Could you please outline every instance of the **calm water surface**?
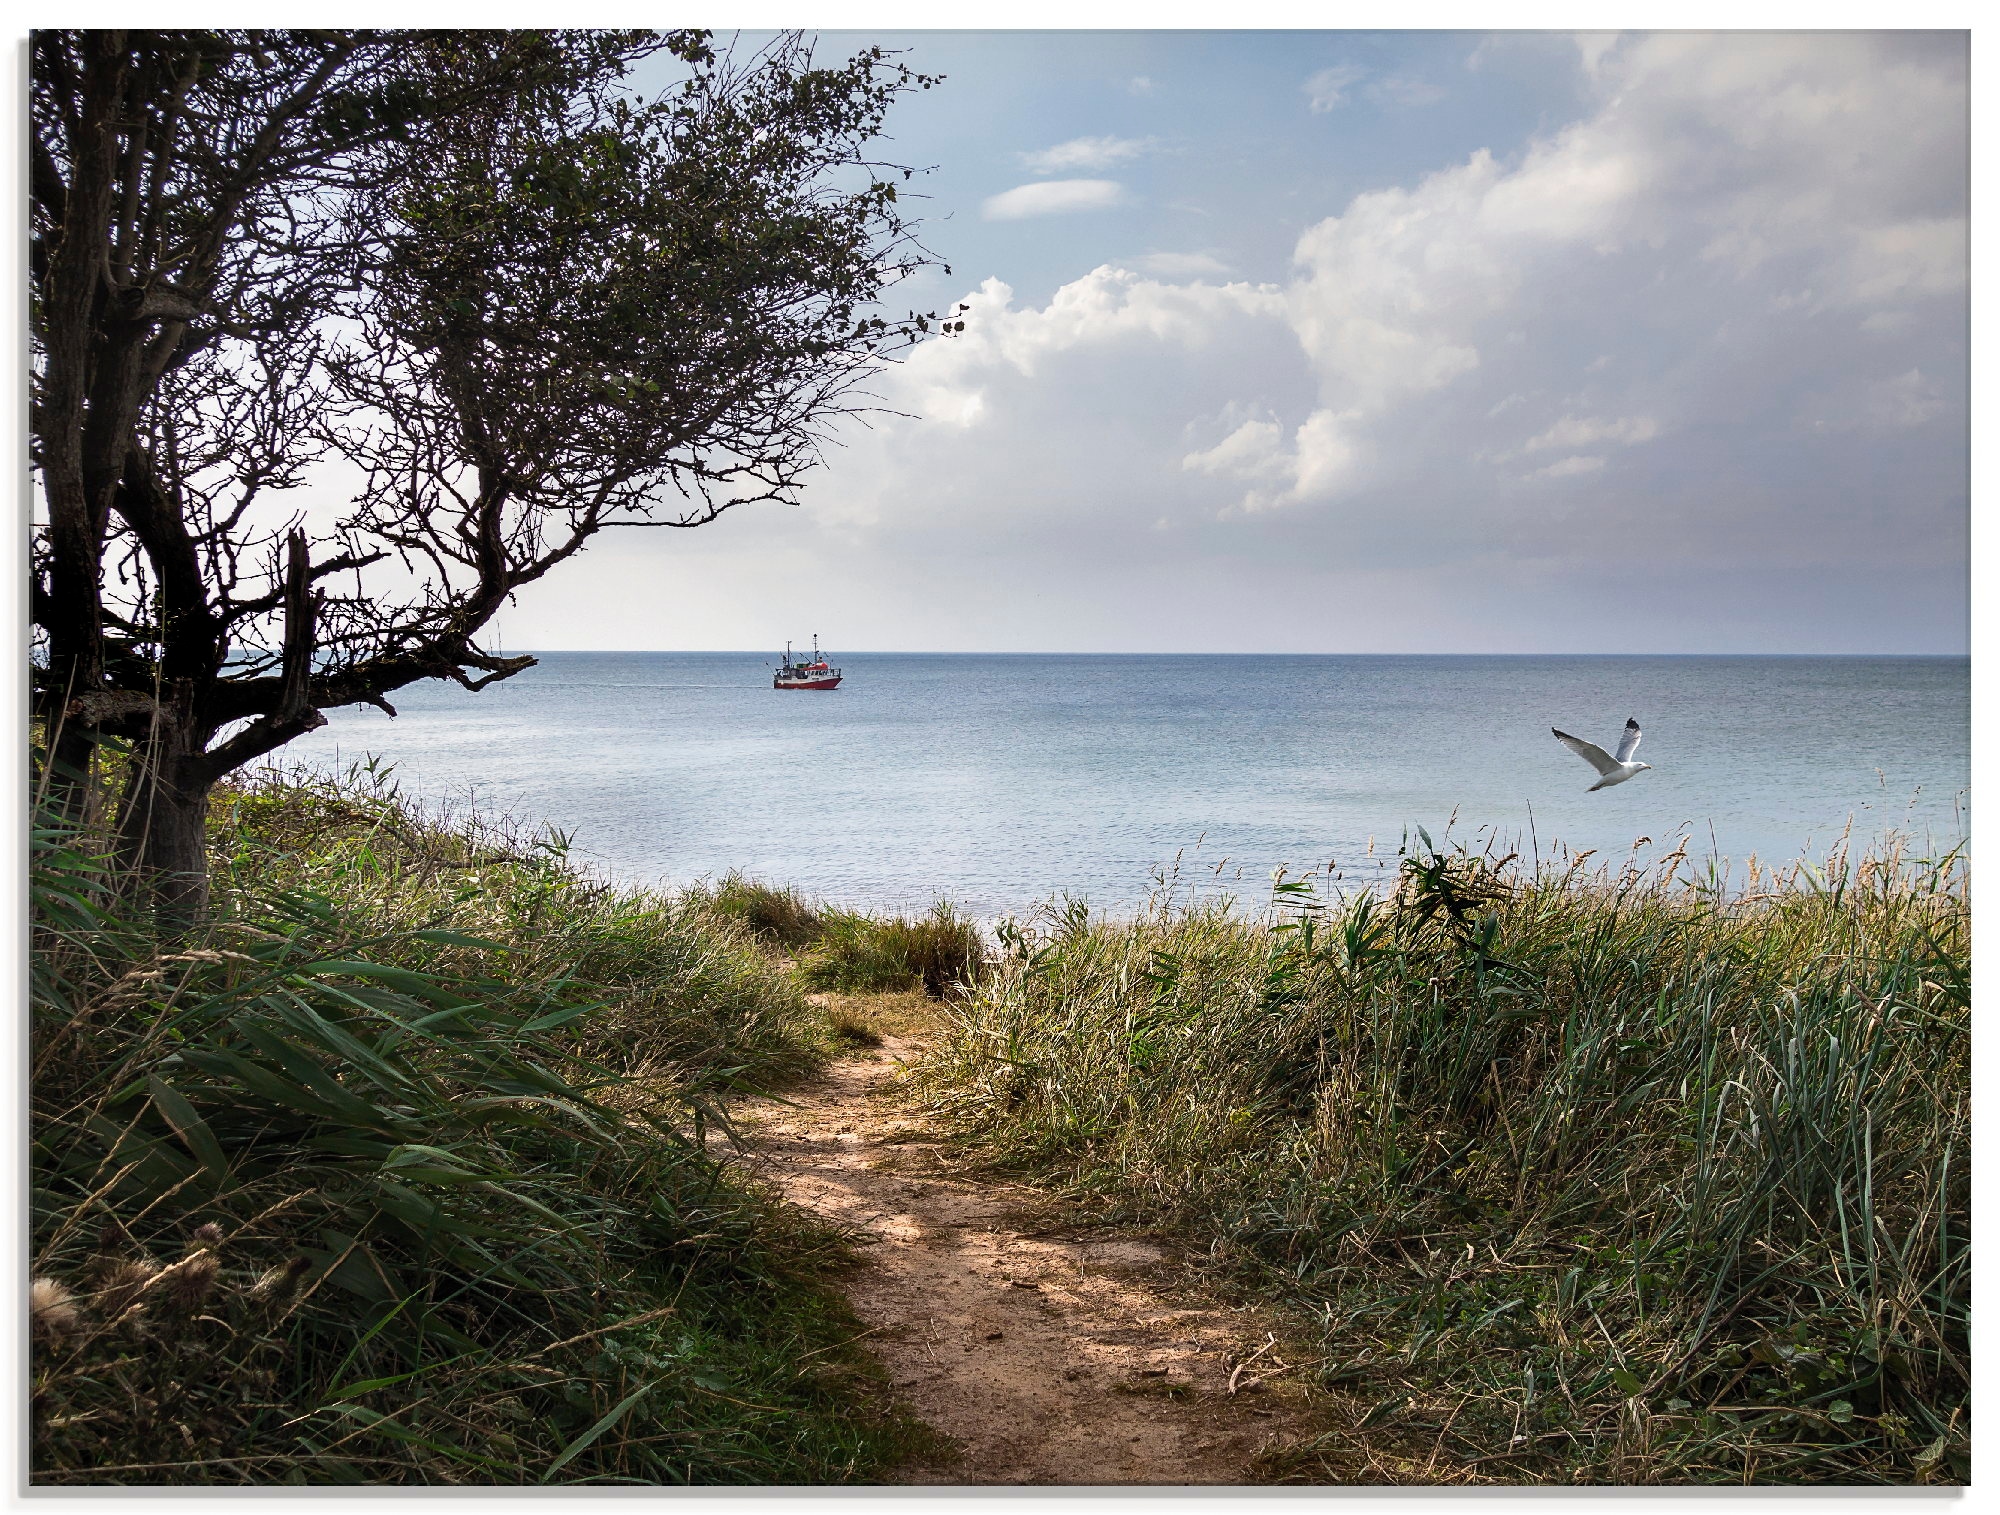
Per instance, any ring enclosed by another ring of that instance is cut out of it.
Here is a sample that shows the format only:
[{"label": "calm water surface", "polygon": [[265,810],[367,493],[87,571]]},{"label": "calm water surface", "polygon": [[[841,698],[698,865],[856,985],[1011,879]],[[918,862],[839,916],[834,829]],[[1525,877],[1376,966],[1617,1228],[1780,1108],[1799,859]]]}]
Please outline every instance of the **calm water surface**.
[{"label": "calm water surface", "polygon": [[[574,832],[576,851],[627,881],[681,883],[733,869],[848,904],[904,907],[944,894],[989,918],[1069,890],[1107,908],[1130,908],[1179,853],[1182,878],[1262,900],[1271,868],[1337,868],[1345,883],[1382,874],[1407,826],[1552,855],[1559,846],[1623,854],[1643,835],[1657,851],[1688,832],[1694,854],[1773,860],[1820,855],[1849,823],[1863,837],[1895,826],[1944,847],[1961,836],[1970,760],[1967,658],[837,655],[847,681],[833,693],[772,691],[766,653],[550,653],[532,670],[475,695],[449,685],[417,685],[397,695],[398,719],[364,708],[330,713],[331,725],[282,754],[327,768],[373,754],[393,763],[404,788],[425,798],[542,819]],[[1549,736],[1552,724],[1610,747],[1628,713],[1642,722],[1650,771],[1615,789],[1587,794],[1594,773]]]}]

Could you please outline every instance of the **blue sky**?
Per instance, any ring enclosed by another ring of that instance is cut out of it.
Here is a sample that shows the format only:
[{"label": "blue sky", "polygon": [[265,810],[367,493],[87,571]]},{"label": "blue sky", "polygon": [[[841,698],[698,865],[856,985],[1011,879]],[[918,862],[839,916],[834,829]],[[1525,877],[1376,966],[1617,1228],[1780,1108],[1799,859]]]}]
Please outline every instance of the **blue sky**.
[{"label": "blue sky", "polygon": [[[906,62],[947,76],[943,86],[911,99],[895,119],[893,148],[935,169],[924,181],[933,240],[955,270],[1003,271],[1021,299],[1040,303],[1086,268],[1166,253],[1218,256],[1235,278],[1282,279],[1300,232],[1358,192],[1397,184],[1502,138],[1514,142],[1574,105],[1574,45],[1554,34],[1526,34],[1499,45],[1479,34],[1350,32],[1093,33],[1016,32],[820,33],[821,53],[836,54],[878,39],[903,48]],[[1125,191],[1121,203],[1096,211],[992,221],[980,215],[984,201],[1029,183],[1106,178]],[[1034,155],[1077,144],[1068,166],[1041,166]],[[928,287],[947,295],[952,281],[939,277]],[[1092,144],[1120,156],[1089,158]]]},{"label": "blue sky", "polygon": [[620,532],[528,593],[504,624],[509,647],[757,648],[812,634],[847,649],[1291,651],[1964,651],[1967,606],[1966,49],[1963,34],[1772,33],[1609,35],[1336,32],[822,33],[824,55],[880,40],[946,82],[898,108],[883,156],[926,167],[926,242],[950,265],[902,288],[919,306],[972,305],[965,337],[928,344],[877,386],[890,415],[844,428],[797,509],[750,506],[699,532]]}]

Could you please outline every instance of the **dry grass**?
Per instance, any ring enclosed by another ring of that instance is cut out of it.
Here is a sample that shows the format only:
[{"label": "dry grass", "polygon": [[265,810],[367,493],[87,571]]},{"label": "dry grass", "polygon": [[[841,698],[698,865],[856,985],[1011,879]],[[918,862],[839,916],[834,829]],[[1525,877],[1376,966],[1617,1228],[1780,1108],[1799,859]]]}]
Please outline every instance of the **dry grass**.
[{"label": "dry grass", "polygon": [[880,1045],[885,1038],[924,1037],[934,1032],[939,1023],[939,1002],[920,989],[894,992],[850,994],[827,992],[811,996],[812,1001],[820,1007],[837,1034],[852,1045]]}]

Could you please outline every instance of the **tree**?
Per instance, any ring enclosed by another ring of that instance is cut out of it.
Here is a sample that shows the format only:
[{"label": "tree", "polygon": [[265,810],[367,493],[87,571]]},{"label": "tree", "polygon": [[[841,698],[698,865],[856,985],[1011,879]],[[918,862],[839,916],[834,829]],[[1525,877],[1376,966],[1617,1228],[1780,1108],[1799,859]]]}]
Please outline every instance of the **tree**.
[{"label": "tree", "polygon": [[[859,407],[861,380],[910,341],[961,323],[874,313],[883,291],[929,261],[899,209],[896,185],[910,174],[866,155],[896,97],[933,83],[875,48],[827,68],[794,36],[743,62],[715,52],[705,32],[101,32],[37,32],[32,45],[33,459],[48,516],[34,550],[35,693],[56,771],[80,772],[107,738],[130,745],[119,809],[121,848],[169,911],[186,916],[204,905],[203,819],[218,779],[323,722],[325,708],[371,702],[427,677],[479,688],[533,664],[482,649],[478,635],[510,596],[614,525],[697,526],[748,500],[791,500],[832,419]],[[679,83],[646,100],[625,83],[631,65],[654,54],[677,67]],[[286,492],[349,480],[340,508],[286,509]]]}]

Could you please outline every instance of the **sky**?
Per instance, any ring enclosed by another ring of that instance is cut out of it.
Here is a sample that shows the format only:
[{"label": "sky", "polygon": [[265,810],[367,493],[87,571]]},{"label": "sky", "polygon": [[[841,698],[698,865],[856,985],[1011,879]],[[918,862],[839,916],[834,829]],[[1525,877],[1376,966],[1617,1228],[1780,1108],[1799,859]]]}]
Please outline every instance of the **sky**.
[{"label": "sky", "polygon": [[968,307],[964,334],[926,343],[873,384],[883,411],[842,427],[796,506],[748,505],[697,531],[616,531],[521,596],[498,628],[507,649],[764,649],[817,634],[832,651],[1529,652],[1965,652],[1968,604],[1967,49],[1964,33],[1474,34],[1470,32],[821,32],[824,57],[880,41],[945,82],[898,105],[881,155],[921,168],[923,238],[944,264],[892,293],[895,309]]}]

